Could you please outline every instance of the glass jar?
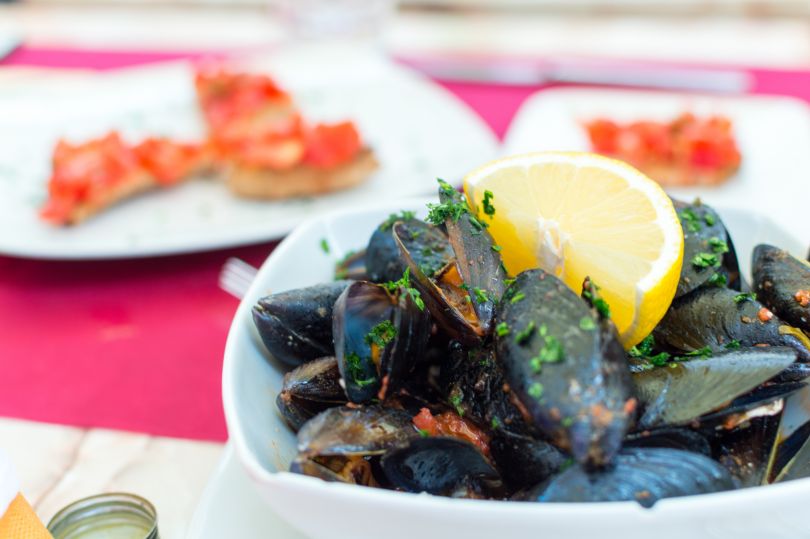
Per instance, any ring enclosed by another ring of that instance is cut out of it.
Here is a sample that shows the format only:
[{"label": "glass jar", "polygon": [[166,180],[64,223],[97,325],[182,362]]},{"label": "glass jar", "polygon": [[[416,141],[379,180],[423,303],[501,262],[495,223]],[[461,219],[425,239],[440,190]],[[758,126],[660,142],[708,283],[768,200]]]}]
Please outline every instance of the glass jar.
[{"label": "glass jar", "polygon": [[136,495],[125,493],[108,493],[85,498],[72,503],[59,511],[51,520],[47,526],[54,539],[159,539],[157,523],[157,514],[153,505],[145,499]]}]

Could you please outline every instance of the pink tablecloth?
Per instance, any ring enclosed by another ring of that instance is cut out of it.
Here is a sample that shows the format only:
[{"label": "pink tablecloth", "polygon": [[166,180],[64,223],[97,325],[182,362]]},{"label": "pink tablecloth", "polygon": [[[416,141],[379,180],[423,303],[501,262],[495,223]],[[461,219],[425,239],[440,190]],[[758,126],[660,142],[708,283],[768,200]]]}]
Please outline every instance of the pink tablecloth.
[{"label": "pink tablecloth", "polygon": [[[201,254],[144,260],[99,262],[43,262],[0,257],[0,415],[75,425],[105,427],[196,439],[225,440],[226,433],[220,398],[221,363],[226,334],[238,302],[217,288],[218,271],[227,257],[235,255],[258,266],[276,244],[267,244]],[[104,69],[193,56],[187,53],[104,52],[83,50],[56,50],[21,48],[0,65],[16,65]],[[500,137],[519,106],[536,88],[528,88],[466,84],[444,84],[482,116]],[[810,100],[810,72],[754,71],[757,92],[790,95]]]}]

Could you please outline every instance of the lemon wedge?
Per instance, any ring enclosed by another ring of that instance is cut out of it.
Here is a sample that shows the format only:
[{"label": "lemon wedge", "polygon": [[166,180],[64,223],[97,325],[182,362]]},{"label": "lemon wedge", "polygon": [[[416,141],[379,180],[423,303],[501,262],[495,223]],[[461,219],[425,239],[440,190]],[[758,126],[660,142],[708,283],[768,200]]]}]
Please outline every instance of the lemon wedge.
[{"label": "lemon wedge", "polygon": [[665,314],[675,294],[683,260],[683,233],[678,217],[671,201],[658,184],[631,166],[619,161],[594,154],[569,152],[545,152],[514,156],[488,163],[465,176],[464,188],[468,200],[501,248],[504,262],[510,274],[516,274],[526,269],[540,267],[560,278],[578,294],[587,275],[601,288],[601,295],[608,303],[623,345],[628,348],[636,344],[649,334]]}]

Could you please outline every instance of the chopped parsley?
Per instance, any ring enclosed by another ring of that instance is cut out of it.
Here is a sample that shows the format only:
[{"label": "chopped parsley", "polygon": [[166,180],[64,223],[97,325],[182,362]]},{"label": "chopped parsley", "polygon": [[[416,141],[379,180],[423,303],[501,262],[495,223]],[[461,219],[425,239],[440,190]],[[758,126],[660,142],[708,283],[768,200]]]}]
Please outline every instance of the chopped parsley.
[{"label": "chopped parsley", "polygon": [[717,273],[712,274],[707,281],[707,284],[710,286],[725,287],[727,284],[727,278],[725,274],[715,272]]},{"label": "chopped parsley", "polygon": [[462,215],[469,212],[467,205],[460,202],[448,201],[448,202],[436,204],[430,203],[427,205],[429,212],[427,217],[427,221],[432,224],[438,226],[445,223],[447,219],[451,219],[453,222],[457,222]]},{"label": "chopped parsley", "polygon": [[692,258],[691,263],[693,266],[699,269],[702,268],[715,267],[720,265],[720,260],[718,256],[713,253],[702,252],[697,254]]},{"label": "chopped parsley", "polygon": [[494,197],[493,193],[489,190],[485,190],[484,194],[483,203],[483,207],[484,213],[492,218],[495,214],[495,209],[491,202]]},{"label": "chopped parsley", "polygon": [[437,177],[437,181],[439,185],[440,193],[444,194],[444,195],[452,197],[456,195],[457,191],[449,183]]},{"label": "chopped parsley", "polygon": [[598,295],[599,287],[587,276],[583,284],[583,290],[581,296],[584,299],[590,304],[592,308],[596,309],[602,319],[607,319],[611,316],[609,304]]},{"label": "chopped parsley", "polygon": [[496,416],[491,419],[491,427],[493,430],[497,430],[501,427],[501,423],[498,417]]},{"label": "chopped parsley", "polygon": [[505,278],[503,282],[505,287],[510,287],[516,280],[517,279],[511,278]]},{"label": "chopped parsley", "polygon": [[392,281],[382,284],[391,294],[401,289],[409,295],[419,309],[423,311],[425,307],[424,301],[422,300],[420,292],[410,285],[410,268],[406,268],[401,279],[397,281]]},{"label": "chopped parsley", "polygon": [[718,237],[712,237],[707,241],[712,250],[716,254],[723,254],[729,252],[729,248],[727,242],[723,240]]},{"label": "chopped parsley", "polygon": [[596,328],[596,324],[591,317],[584,317],[580,319],[579,325],[580,329],[587,331],[593,330]]},{"label": "chopped parsley", "polygon": [[715,224],[716,220],[714,216],[710,213],[706,212],[704,215],[704,219],[705,223],[709,226],[713,226]]},{"label": "chopped parsley", "polygon": [[385,231],[390,230],[397,221],[407,221],[415,218],[415,212],[407,210],[401,210],[399,214],[395,213],[391,213],[389,216],[379,227],[380,230]]},{"label": "chopped parsley", "polygon": [[320,247],[322,251],[326,254],[330,254],[330,247],[326,239],[322,238],[320,241]]},{"label": "chopped parsley", "polygon": [[370,332],[364,338],[365,342],[370,346],[373,344],[377,345],[379,348],[383,348],[391,342],[397,335],[397,330],[389,319],[382,322],[374,326]]},{"label": "chopped parsley", "polygon": [[672,356],[666,352],[658,353],[660,354],[645,357],[644,359],[651,365],[660,367],[665,366]]},{"label": "chopped parsley", "polygon": [[463,401],[463,395],[456,392],[451,395],[449,399],[450,404],[454,407],[457,413],[460,417],[464,417],[464,410],[461,405]]},{"label": "chopped parsley", "polygon": [[683,223],[690,232],[696,232],[700,231],[702,227],[700,221],[698,217],[692,208],[687,207],[681,211],[680,216]]},{"label": "chopped parsley", "polygon": [[544,388],[542,384],[538,382],[534,382],[528,389],[528,393],[531,397],[535,399],[539,399],[543,396]]},{"label": "chopped parsley", "polygon": [[510,301],[510,304],[514,304],[517,303],[525,298],[525,294],[523,292],[519,292],[515,294],[514,294],[509,301]]},{"label": "chopped parsley", "polygon": [[684,353],[684,357],[711,357],[713,353],[710,346],[704,346],[704,347]]},{"label": "chopped parsley", "polygon": [[737,304],[747,301],[756,301],[757,298],[756,293],[742,293],[734,296],[733,300]]},{"label": "chopped parsley", "polygon": [[655,346],[655,341],[654,336],[651,334],[646,337],[638,344],[632,347],[628,352],[631,357],[639,358],[649,356],[652,352]]},{"label": "chopped parsley", "polygon": [[524,344],[530,339],[536,328],[534,321],[530,321],[524,329],[517,333],[515,337],[515,341],[519,344]]},{"label": "chopped parsley", "polygon": [[478,287],[474,287],[473,290],[477,303],[485,303],[489,301],[488,295],[486,291]]},{"label": "chopped parsley", "polygon": [[492,251],[496,252],[500,252],[502,251],[502,247],[498,245],[492,245],[491,247]]},{"label": "chopped parsley", "polygon": [[510,329],[507,323],[506,322],[502,322],[498,324],[497,324],[495,328],[496,335],[500,337],[502,337],[506,336],[510,334]]},{"label": "chopped parsley", "polygon": [[564,428],[569,428],[573,425],[574,421],[574,419],[573,418],[569,416],[562,419],[561,424]]},{"label": "chopped parsley", "polygon": [[733,339],[723,347],[729,350],[735,350],[740,348],[741,344],[739,340]]},{"label": "chopped parsley", "polygon": [[425,429],[417,429],[417,431],[422,438],[425,438],[430,437],[430,432]]},{"label": "chopped parsley", "polygon": [[348,372],[352,383],[362,388],[377,382],[374,377],[368,378],[362,378],[365,374],[365,373],[360,356],[355,352],[351,352],[345,356],[345,360]]}]

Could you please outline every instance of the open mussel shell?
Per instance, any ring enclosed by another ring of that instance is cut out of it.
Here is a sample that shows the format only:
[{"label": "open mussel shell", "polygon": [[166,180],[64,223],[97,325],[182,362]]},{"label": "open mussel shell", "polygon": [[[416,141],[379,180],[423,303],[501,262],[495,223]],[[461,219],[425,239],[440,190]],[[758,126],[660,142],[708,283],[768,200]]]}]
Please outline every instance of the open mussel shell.
[{"label": "open mussel shell", "polygon": [[778,474],[774,481],[780,482],[810,477],[810,423],[807,423],[795,431],[785,440],[781,443],[774,468]]},{"label": "open mussel shell", "polygon": [[631,398],[631,381],[622,345],[611,345],[611,340],[618,342],[615,332],[607,332],[594,311],[559,279],[539,269],[522,272],[506,292],[501,307],[496,335],[497,358],[503,367],[509,384],[537,428],[559,447],[570,452],[578,462],[598,466],[607,463],[618,450],[630,423],[634,402]]},{"label": "open mussel shell", "polygon": [[728,469],[737,480],[741,487],[757,486],[767,482],[775,448],[780,420],[780,414],[772,416],[756,417],[731,430],[721,430],[716,432],[713,442],[714,450],[714,458]]},{"label": "open mussel shell", "polygon": [[712,450],[710,443],[703,434],[687,428],[675,428],[669,427],[652,430],[644,430],[629,434],[626,438],[624,443],[624,447],[651,447],[677,449],[702,454],[711,458]]},{"label": "open mussel shell", "polygon": [[392,447],[405,444],[411,439],[418,436],[409,414],[403,411],[374,405],[354,408],[338,407],[327,409],[311,419],[299,430],[297,447],[300,457],[307,458],[321,456],[361,456],[380,455]]},{"label": "open mussel shell", "polygon": [[409,443],[386,452],[381,461],[382,468],[389,482],[396,488],[411,492],[425,492],[438,495],[453,495],[456,490],[462,487],[479,490],[481,481],[497,481],[499,477],[498,473],[476,447],[469,443],[458,439],[445,437],[414,438]]},{"label": "open mussel shell", "polygon": [[760,244],[754,249],[752,257],[752,270],[754,281],[754,288],[758,299],[788,324],[810,333],[810,264],[795,258],[786,251],[766,244]]},{"label": "open mussel shell", "polygon": [[396,222],[393,228],[393,234],[409,272],[411,285],[418,291],[426,307],[438,325],[451,337],[466,345],[474,346],[480,344],[485,334],[472,305],[470,296],[467,291],[461,288],[463,282],[457,268],[455,261],[451,261],[434,276],[424,271],[409,248],[407,239],[411,234],[408,225],[402,222]]},{"label": "open mussel shell", "polygon": [[557,473],[566,463],[568,457],[553,445],[545,441],[499,429],[494,434],[489,446],[492,457],[503,478],[512,490],[522,489],[536,485]]},{"label": "open mussel shell", "polygon": [[722,288],[703,288],[675,300],[654,332],[655,342],[676,351],[687,352],[697,350],[707,346],[714,352],[721,352],[734,343],[743,347],[762,346],[787,346],[797,350],[799,361],[810,362],[810,340],[801,332],[787,325],[776,316],[761,318],[761,314],[769,314],[763,305],[754,299],[741,299],[735,291]]},{"label": "open mussel shell", "polygon": [[[740,290],[740,271],[735,251],[729,235],[719,216],[712,208],[698,201],[688,204],[678,201],[673,201],[682,225],[684,237],[684,253],[681,274],[676,293],[676,297],[682,296],[706,284],[722,286],[726,286]],[[716,259],[716,263],[706,263],[712,261]]]},{"label": "open mussel shell", "polygon": [[[652,428],[657,426],[686,424],[707,414],[725,407],[734,399],[749,392],[780,373],[795,361],[796,353],[792,348],[746,348],[705,358],[699,358],[633,373],[633,384],[643,412],[638,422],[640,428]],[[772,401],[782,394],[774,396]]]},{"label": "open mussel shell", "polygon": [[446,234],[442,230],[416,218],[399,219],[394,215],[376,229],[372,235],[365,253],[365,266],[369,280],[379,283],[399,280],[407,266],[401,256],[399,247],[392,234],[393,225],[397,222],[402,222],[407,233],[402,236],[418,266],[431,275],[446,265],[454,256]]},{"label": "open mussel shell", "polygon": [[601,471],[590,472],[579,466],[573,466],[556,477],[537,494],[536,502],[597,502],[636,501],[645,507],[650,507],[660,499],[716,492],[735,489],[737,485],[729,472],[720,464],[701,454],[669,448],[626,448],[616,456],[614,466]]},{"label": "open mussel shell", "polygon": [[440,365],[439,385],[445,401],[451,404],[457,411],[478,424],[527,435],[529,429],[521,412],[514,402],[501,365],[496,359],[493,347],[470,349],[465,349],[455,343]]},{"label": "open mussel shell", "polygon": [[335,280],[368,280],[369,278],[366,269],[365,263],[366,253],[364,249],[359,251],[351,251],[345,255],[343,259],[336,263],[335,268]]},{"label": "open mussel shell", "polygon": [[382,286],[363,281],[352,283],[340,296],[334,306],[333,331],[335,342],[335,354],[349,401],[356,403],[364,403],[376,398],[384,399],[389,390],[394,389],[412,369],[417,359],[422,355],[430,333],[429,313],[418,307],[411,296],[405,293],[391,293]]},{"label": "open mussel shell", "polygon": [[277,407],[292,428],[296,431],[309,419],[326,408],[346,403],[346,395],[340,384],[340,374],[336,358],[331,356],[308,362],[285,374],[281,391],[276,400]]},{"label": "open mussel shell", "polygon": [[350,282],[343,280],[274,294],[261,298],[252,310],[253,319],[262,341],[272,356],[287,365],[294,366],[322,357],[333,355],[332,318],[334,304],[342,292],[349,286]]},{"label": "open mussel shell", "polygon": [[[484,333],[488,333],[495,314],[496,303],[500,300],[505,290],[505,281],[507,277],[500,254],[496,249],[494,241],[482,222],[468,211],[457,218],[447,217],[445,223],[456,260],[457,266],[462,279],[470,293],[470,297],[481,327]],[[453,204],[462,207],[468,207],[463,195],[443,183],[439,193],[440,202]]]}]

